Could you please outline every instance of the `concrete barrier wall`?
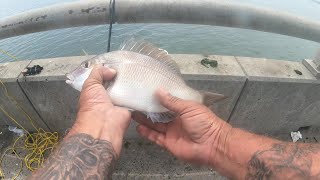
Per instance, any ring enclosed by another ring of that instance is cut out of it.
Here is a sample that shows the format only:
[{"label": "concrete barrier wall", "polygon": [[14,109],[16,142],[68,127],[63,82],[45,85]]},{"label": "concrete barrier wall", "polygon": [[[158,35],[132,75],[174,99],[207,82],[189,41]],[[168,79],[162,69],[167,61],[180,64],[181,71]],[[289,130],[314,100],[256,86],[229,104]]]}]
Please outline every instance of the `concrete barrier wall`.
[{"label": "concrete barrier wall", "polygon": [[[304,126],[320,126],[320,80],[317,80],[300,62],[260,59],[243,57],[223,56],[210,56],[209,59],[216,59],[219,64],[217,68],[206,68],[199,63],[204,57],[200,55],[194,55],[178,54],[173,56],[180,67],[184,78],[189,85],[197,89],[221,93],[226,95],[229,98],[209,107],[221,117],[236,127],[243,128],[257,133],[266,134],[277,137],[280,134],[288,134],[292,131]],[[66,84],[64,75],[77,67],[87,57],[81,56],[76,57],[66,57],[17,62],[0,64],[0,79],[5,82],[11,94],[16,97],[21,105],[32,117],[39,127],[46,128],[63,133],[72,125],[76,117],[77,105],[79,93]],[[5,101],[1,90],[1,106],[8,109],[19,118],[16,119],[27,128],[31,130],[31,128],[21,112],[16,110],[10,101]],[[40,75],[24,77],[19,74],[26,66],[32,66],[37,64],[45,67]],[[0,124],[9,124],[12,122],[0,112]],[[133,138],[137,137],[134,128],[132,124],[126,138]]]}]

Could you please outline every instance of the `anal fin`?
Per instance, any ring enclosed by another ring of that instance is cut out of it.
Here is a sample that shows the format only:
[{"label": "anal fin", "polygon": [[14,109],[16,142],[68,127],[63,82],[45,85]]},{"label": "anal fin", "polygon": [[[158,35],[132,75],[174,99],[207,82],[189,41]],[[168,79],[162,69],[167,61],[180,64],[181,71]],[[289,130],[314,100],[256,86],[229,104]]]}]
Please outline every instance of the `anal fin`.
[{"label": "anal fin", "polygon": [[150,120],[154,123],[167,123],[173,120],[176,116],[176,114],[172,112],[168,111],[166,112],[161,113],[157,113],[145,112],[145,113]]}]

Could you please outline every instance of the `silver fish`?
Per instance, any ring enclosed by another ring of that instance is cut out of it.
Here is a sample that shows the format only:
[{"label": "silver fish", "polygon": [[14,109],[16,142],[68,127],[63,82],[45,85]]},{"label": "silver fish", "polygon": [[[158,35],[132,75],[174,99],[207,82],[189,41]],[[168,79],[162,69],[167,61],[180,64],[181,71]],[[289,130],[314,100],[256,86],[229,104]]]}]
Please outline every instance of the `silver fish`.
[{"label": "silver fish", "polygon": [[195,101],[201,103],[208,101],[215,102],[224,98],[224,95],[213,93],[202,93],[189,87],[184,81],[181,75],[180,70],[177,64],[165,50],[158,48],[154,45],[143,40],[136,40],[132,38],[121,45],[119,50],[99,55],[82,63],[79,67],[69,74],[68,73],[66,82],[76,89],[81,91],[84,82],[88,77],[92,69],[95,64],[102,64],[107,67],[115,69],[117,73],[116,77],[111,82],[107,82],[106,88],[112,101],[115,105],[143,112],[154,122],[168,122],[172,120],[174,116],[174,114],[160,104],[154,95],[156,90],[160,88],[165,89],[173,95],[182,99]]}]

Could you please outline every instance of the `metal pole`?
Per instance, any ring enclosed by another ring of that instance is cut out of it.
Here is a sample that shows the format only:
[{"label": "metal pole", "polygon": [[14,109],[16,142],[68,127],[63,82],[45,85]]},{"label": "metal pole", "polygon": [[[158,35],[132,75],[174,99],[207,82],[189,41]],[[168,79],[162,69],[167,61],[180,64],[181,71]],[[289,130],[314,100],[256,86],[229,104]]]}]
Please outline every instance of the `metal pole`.
[{"label": "metal pole", "polygon": [[[189,0],[117,0],[115,19],[116,23],[174,23],[197,24],[232,27],[256,30],[291,36],[318,42],[320,42],[320,22],[310,20],[285,13],[273,10],[246,5],[236,4],[218,0],[203,0],[199,1]],[[65,3],[46,7],[25,12],[21,14],[5,18],[0,20],[0,39],[37,32],[64,28],[103,24],[109,23],[108,1],[104,0],[92,0],[88,1],[78,1],[70,3]]]},{"label": "metal pole", "polygon": [[320,49],[319,49],[316,54],[313,60],[308,59],[304,59],[302,62],[305,67],[317,78],[320,79]]},{"label": "metal pole", "polygon": [[320,48],[317,52],[317,53],[314,59],[314,62],[317,67],[317,70],[320,71]]}]

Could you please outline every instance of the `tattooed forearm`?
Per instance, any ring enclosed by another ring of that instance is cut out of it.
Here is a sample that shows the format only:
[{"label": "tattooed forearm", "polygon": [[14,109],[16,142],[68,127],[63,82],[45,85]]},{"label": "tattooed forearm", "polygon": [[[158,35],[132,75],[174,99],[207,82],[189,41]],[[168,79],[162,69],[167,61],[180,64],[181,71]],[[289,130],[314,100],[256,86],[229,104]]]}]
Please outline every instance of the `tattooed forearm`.
[{"label": "tattooed forearm", "polygon": [[251,159],[248,164],[248,173],[245,179],[310,179],[320,179],[320,171],[319,167],[320,145],[318,144],[307,144],[279,143],[273,145],[272,148],[265,150],[256,152]]},{"label": "tattooed forearm", "polygon": [[35,172],[29,179],[111,179],[111,174],[114,168],[116,155],[111,143],[107,141],[94,139],[92,136],[85,134],[76,134],[63,141],[59,147],[45,162],[43,167]]}]

